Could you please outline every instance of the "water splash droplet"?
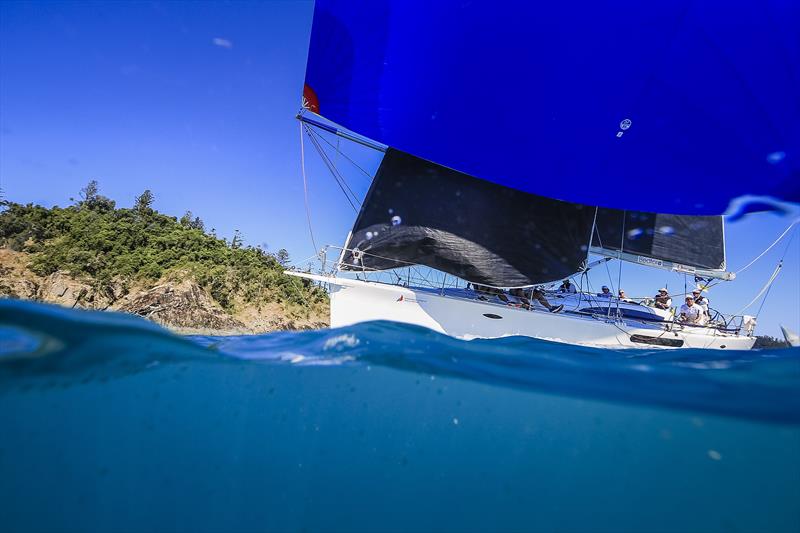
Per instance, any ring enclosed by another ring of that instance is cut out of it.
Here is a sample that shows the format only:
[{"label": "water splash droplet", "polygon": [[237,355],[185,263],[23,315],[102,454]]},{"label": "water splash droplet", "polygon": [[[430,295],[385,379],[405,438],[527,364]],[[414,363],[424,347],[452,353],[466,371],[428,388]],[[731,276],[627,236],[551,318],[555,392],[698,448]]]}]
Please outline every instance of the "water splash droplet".
[{"label": "water splash droplet", "polygon": [[393,226],[397,226],[401,224],[402,222],[402,220],[400,216],[396,215],[391,218],[391,222]]},{"label": "water splash droplet", "polygon": [[779,163],[785,159],[786,155],[785,151],[776,151],[767,155],[766,158],[767,162],[774,165]]},{"label": "water splash droplet", "polygon": [[670,235],[674,234],[675,231],[673,227],[669,226],[663,226],[657,229],[660,234],[666,235]]},{"label": "water splash droplet", "polygon": [[640,228],[636,228],[629,230],[627,233],[627,238],[630,240],[635,240],[639,238],[640,236],[644,234],[644,231]]},{"label": "water splash droplet", "polygon": [[367,231],[365,236],[367,237],[365,238],[369,240],[372,239],[374,235],[371,231]]}]

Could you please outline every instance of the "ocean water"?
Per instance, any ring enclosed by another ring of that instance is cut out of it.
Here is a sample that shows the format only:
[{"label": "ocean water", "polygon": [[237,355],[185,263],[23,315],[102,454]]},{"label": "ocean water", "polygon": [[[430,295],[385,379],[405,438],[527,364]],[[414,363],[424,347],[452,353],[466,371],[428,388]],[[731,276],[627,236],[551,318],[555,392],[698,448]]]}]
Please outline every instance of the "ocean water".
[{"label": "ocean water", "polygon": [[334,330],[238,337],[179,337],[133,316],[77,311],[6,299],[0,302],[0,531],[698,531],[800,531],[800,349],[740,352],[596,350],[525,338],[461,341],[418,328],[383,321]]}]

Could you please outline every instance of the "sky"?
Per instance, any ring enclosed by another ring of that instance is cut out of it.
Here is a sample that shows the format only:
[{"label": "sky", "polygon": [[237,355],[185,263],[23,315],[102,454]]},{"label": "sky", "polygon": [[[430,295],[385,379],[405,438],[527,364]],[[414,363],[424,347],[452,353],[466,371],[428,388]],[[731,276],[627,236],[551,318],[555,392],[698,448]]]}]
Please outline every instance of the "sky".
[{"label": "sky", "polygon": [[[0,2],[0,187],[9,201],[65,206],[90,179],[99,181],[101,193],[128,207],[145,188],[154,191],[156,209],[178,217],[189,209],[220,235],[229,238],[239,229],[249,244],[266,246],[272,252],[285,247],[296,262],[314,255],[308,228],[301,171],[300,128],[295,118],[300,106],[313,9],[312,1],[234,2]],[[800,331],[800,235],[796,235],[787,251],[787,238],[731,283],[717,285],[709,295],[713,306],[727,312],[737,312],[759,292],[785,251],[784,266],[759,317],[758,333],[780,336],[779,323]],[[356,216],[307,139],[304,144],[310,213],[316,244],[341,245]],[[726,227],[729,270],[738,270],[770,244],[791,223],[792,217],[768,213],[751,215]],[[684,276],[626,264],[622,265],[623,285],[629,296],[649,296],[665,284],[674,292],[683,292]],[[377,168],[381,155],[342,141],[340,149],[371,174]],[[335,159],[356,194],[363,199],[370,180],[342,156]],[[616,288],[619,262],[591,271],[592,286],[611,284]],[[760,301],[747,311],[755,313]]]}]

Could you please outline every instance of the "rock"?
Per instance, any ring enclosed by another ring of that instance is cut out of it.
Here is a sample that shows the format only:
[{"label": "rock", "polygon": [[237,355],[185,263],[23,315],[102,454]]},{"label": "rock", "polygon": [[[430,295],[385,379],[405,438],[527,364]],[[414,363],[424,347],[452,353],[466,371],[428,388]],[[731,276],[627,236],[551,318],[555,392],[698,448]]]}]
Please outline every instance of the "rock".
[{"label": "rock", "polygon": [[93,280],[73,278],[68,272],[60,271],[44,277],[36,275],[29,268],[30,254],[0,247],[0,297],[27,299],[67,306],[65,307],[130,312],[154,321],[179,333],[188,334],[236,334],[261,333],[278,330],[314,329],[328,326],[327,309],[304,309],[275,302],[250,303],[240,300],[235,301],[235,310],[230,312],[220,306],[192,277],[189,271],[173,272],[153,286],[151,282],[125,283],[118,281],[101,285]]},{"label": "rock", "polygon": [[166,326],[177,328],[206,329],[221,330],[240,330],[245,328],[244,324],[229,315],[193,280],[181,280],[183,281],[162,284],[128,298],[116,308],[119,310],[139,315]]}]

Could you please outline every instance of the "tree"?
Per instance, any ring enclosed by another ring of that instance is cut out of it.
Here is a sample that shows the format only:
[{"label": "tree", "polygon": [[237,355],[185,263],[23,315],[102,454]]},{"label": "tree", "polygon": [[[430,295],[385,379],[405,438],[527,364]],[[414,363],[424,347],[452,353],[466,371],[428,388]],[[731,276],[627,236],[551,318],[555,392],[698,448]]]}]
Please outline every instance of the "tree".
[{"label": "tree", "polygon": [[237,229],[236,229],[233,237],[230,244],[231,249],[235,250],[241,248],[243,240],[243,238],[241,232]]},{"label": "tree", "polygon": [[283,267],[287,267],[290,263],[290,259],[288,251],[286,249],[280,248],[275,255],[277,262]]},{"label": "tree", "polygon": [[149,214],[153,212],[152,205],[155,199],[153,194],[148,188],[140,195],[136,197],[134,207],[135,211],[141,215]]},{"label": "tree", "polygon": [[188,209],[180,219],[179,223],[183,226],[193,229],[199,229],[200,231],[204,231],[204,222],[198,217],[193,217],[193,213]]},{"label": "tree", "polygon": [[85,203],[89,206],[96,201],[98,197],[99,189],[98,182],[95,180],[90,180],[86,187],[82,188],[80,192],[80,196],[82,199],[81,203]]},{"label": "tree", "polygon": [[99,194],[99,186],[97,180],[91,180],[80,192],[80,196],[82,200],[78,202],[78,207],[84,207],[94,211],[109,212],[115,210],[115,202],[108,198]]}]

